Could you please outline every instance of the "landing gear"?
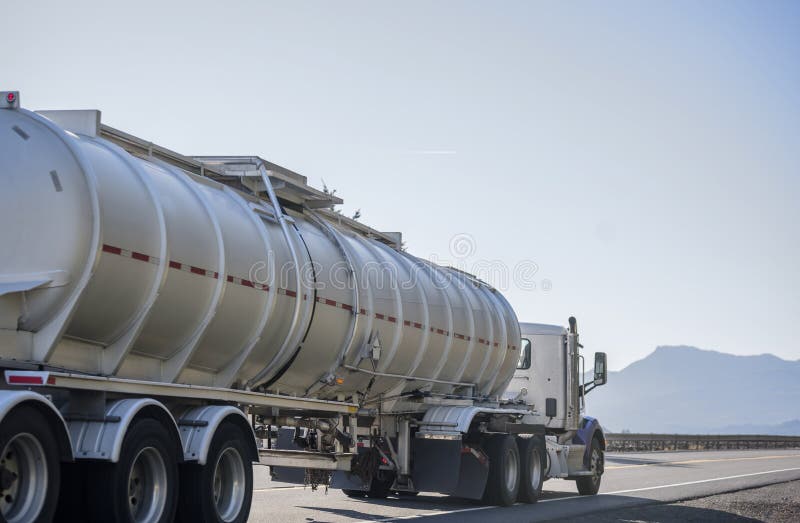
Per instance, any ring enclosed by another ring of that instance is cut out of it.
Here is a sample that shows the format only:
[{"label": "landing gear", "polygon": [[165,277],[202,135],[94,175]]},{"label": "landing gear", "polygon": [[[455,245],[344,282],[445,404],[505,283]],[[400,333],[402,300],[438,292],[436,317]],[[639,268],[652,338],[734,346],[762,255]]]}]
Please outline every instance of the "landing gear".
[{"label": "landing gear", "polygon": [[590,464],[591,476],[587,476],[579,477],[576,481],[578,492],[582,495],[595,495],[599,490],[604,469],[604,454],[599,442],[596,438],[593,438],[591,447]]},{"label": "landing gear", "polygon": [[489,458],[490,465],[488,478],[483,497],[483,501],[488,504],[506,506],[512,505],[516,501],[520,487],[520,453],[514,436],[503,434],[496,434],[489,437],[484,444],[484,449]]},{"label": "landing gear", "polygon": [[46,522],[52,519],[57,506],[60,483],[60,468],[58,448],[50,426],[44,416],[35,408],[23,405],[15,409],[12,414],[5,417],[0,427],[0,509],[0,520],[10,523]]}]

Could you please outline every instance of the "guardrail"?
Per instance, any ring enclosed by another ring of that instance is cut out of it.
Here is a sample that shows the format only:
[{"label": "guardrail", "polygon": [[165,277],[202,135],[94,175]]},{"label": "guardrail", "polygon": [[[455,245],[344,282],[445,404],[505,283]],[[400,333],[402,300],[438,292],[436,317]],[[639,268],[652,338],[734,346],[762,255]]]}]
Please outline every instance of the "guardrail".
[{"label": "guardrail", "polygon": [[619,433],[617,434],[606,434],[607,450],[613,452],[694,450],[756,449],[774,448],[778,449],[793,448],[800,448],[800,436],[750,435],[703,435]]}]

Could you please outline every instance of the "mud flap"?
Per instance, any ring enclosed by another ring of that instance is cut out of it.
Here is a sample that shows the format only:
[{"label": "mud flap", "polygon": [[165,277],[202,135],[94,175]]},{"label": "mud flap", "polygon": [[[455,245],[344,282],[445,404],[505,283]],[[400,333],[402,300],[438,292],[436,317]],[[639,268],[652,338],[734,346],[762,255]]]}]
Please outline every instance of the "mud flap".
[{"label": "mud flap", "polygon": [[420,491],[447,493],[455,492],[458,486],[462,444],[461,440],[418,439],[412,439],[412,478],[415,488]]},{"label": "mud flap", "polygon": [[462,444],[461,440],[414,439],[412,443],[413,466],[412,479],[415,487],[418,491],[437,492],[472,499],[480,499],[483,495],[489,471],[488,460],[481,451]]},{"label": "mud flap", "polygon": [[462,448],[459,474],[458,479],[458,485],[456,489],[452,494],[458,497],[472,499],[481,499],[483,495],[488,477],[489,471],[489,461],[485,454],[480,450],[465,446]]}]

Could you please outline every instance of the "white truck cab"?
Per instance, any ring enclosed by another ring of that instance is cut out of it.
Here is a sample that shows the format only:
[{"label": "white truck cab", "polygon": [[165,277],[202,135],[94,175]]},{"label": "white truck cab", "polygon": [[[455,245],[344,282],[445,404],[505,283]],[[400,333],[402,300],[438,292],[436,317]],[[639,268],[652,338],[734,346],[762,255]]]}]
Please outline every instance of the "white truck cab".
[{"label": "white truck cab", "polygon": [[525,416],[525,422],[544,426],[547,457],[545,477],[575,479],[581,494],[594,494],[598,490],[603,468],[605,440],[602,428],[597,420],[584,414],[586,392],[607,382],[606,353],[595,353],[593,380],[585,382],[584,359],[581,353],[575,318],[569,318],[569,327],[534,323],[520,323],[521,345],[517,368],[502,398],[508,403],[525,407],[529,414]]},{"label": "white truck cab", "polygon": [[587,392],[596,386],[604,384],[606,379],[606,353],[595,353],[594,380],[584,384],[584,359],[580,352],[581,345],[576,340],[571,345],[568,328],[558,325],[520,322],[522,340],[517,369],[503,397],[506,401],[511,401],[531,407],[537,420],[552,429],[575,429],[580,422],[584,406],[584,397]]},{"label": "white truck cab", "polygon": [[520,323],[522,337],[520,354],[516,372],[504,395],[505,399],[519,401],[527,405],[539,408],[544,413],[548,397],[556,400],[556,418],[564,420],[566,416],[567,374],[568,361],[566,343],[568,331],[564,326],[530,323]]}]

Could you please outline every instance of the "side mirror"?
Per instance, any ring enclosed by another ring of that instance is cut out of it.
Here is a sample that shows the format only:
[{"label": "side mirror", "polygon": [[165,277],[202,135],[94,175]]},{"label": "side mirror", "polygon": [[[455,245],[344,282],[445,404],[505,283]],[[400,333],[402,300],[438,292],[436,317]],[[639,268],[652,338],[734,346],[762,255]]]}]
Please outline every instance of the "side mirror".
[{"label": "side mirror", "polygon": [[594,385],[598,386],[606,384],[607,380],[607,357],[606,353],[602,352],[595,353],[594,374]]}]

